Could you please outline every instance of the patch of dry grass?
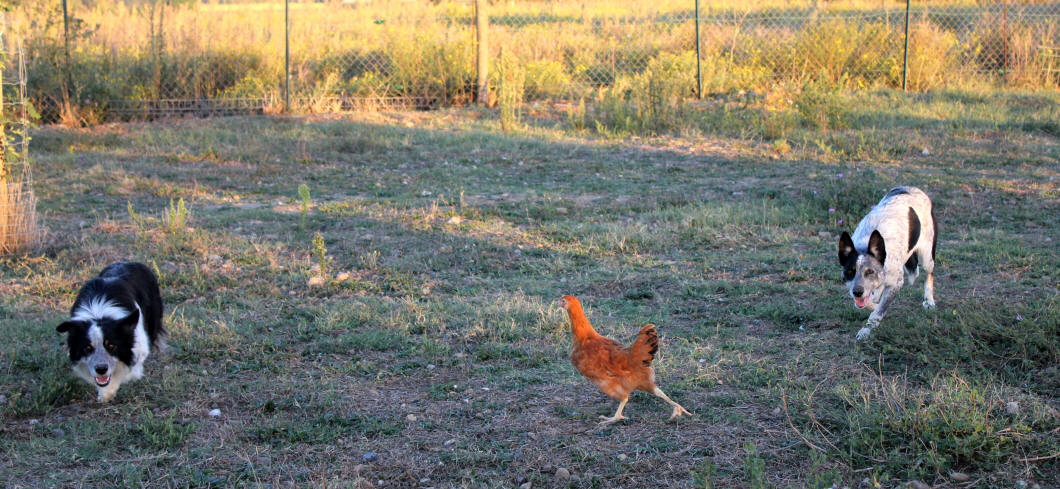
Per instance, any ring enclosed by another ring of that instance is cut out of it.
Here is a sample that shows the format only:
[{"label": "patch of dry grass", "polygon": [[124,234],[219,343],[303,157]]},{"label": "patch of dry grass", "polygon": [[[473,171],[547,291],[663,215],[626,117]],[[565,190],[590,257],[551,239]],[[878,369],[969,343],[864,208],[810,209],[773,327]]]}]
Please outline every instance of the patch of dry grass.
[{"label": "patch of dry grass", "polygon": [[38,217],[36,213],[36,196],[31,189],[20,181],[11,180],[0,175],[0,254],[8,254],[30,249],[39,244],[42,232],[39,226]]}]

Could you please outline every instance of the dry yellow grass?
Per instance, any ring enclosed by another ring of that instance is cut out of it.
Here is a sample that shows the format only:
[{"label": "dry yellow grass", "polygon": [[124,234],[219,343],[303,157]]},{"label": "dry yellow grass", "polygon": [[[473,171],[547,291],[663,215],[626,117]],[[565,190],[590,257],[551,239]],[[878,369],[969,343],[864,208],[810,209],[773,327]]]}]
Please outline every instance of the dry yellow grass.
[{"label": "dry yellow grass", "polygon": [[20,180],[15,180],[0,176],[0,254],[7,254],[30,248],[38,244],[41,235],[36,212],[36,197],[32,190]]},{"label": "dry yellow grass", "polygon": [[[474,99],[475,57],[473,10],[471,2],[450,0],[402,2],[291,3],[289,38],[285,37],[283,1],[255,3],[189,4],[152,9],[140,4],[105,1],[71,5],[74,25],[71,57],[74,107],[64,111],[66,70],[62,46],[62,23],[48,7],[23,5],[10,15],[12,29],[33,46],[31,96],[46,120],[72,119],[76,123],[91,123],[119,104],[159,100],[250,99],[273,111],[282,105],[285,83],[285,40],[290,40],[290,95],[296,110],[326,112],[349,107],[353,100],[418,100],[433,105],[458,105]],[[773,90],[778,83],[796,86],[822,80],[845,89],[901,86],[904,3],[890,0],[809,1],[725,0],[701,3],[701,60],[705,93]],[[494,76],[502,47],[525,71],[525,99],[594,99],[642,74],[651,64],[696,52],[693,0],[555,1],[512,0],[489,5],[490,34]],[[1013,1],[1005,32],[998,31],[1003,22],[988,4],[966,0],[939,0],[915,3],[908,75],[911,90],[1004,84],[1034,89],[1056,89],[1060,62],[1051,49],[1060,25],[1059,4]],[[688,84],[694,64],[674,81]]]}]

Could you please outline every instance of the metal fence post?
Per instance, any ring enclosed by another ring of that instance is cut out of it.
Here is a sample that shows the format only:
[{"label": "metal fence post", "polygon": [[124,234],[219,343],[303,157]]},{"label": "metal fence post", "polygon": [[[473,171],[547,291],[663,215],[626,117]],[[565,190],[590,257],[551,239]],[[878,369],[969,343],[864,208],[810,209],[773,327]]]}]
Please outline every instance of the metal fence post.
[{"label": "metal fence post", "polygon": [[907,0],[905,16],[904,37],[904,49],[902,75],[902,90],[907,92],[908,57],[909,45],[909,31],[910,9],[911,0]]},{"label": "metal fence post", "polygon": [[289,6],[290,0],[285,0],[285,13],[284,17],[285,23],[285,34],[284,38],[285,42],[285,56],[284,69],[285,73],[284,92],[284,113],[290,113],[290,62],[289,23]]},{"label": "metal fence post", "polygon": [[68,5],[67,0],[62,0],[63,19],[64,39],[65,72],[67,86],[64,94],[68,102],[71,98],[73,86],[71,64],[70,59],[69,36],[69,24]]},{"label": "metal fence post", "polygon": [[1010,79],[1009,72],[1009,63],[1010,53],[1009,49],[1011,42],[1011,38],[1009,33],[1008,4],[1007,0],[1001,0],[1002,10],[1002,64],[1002,80],[1007,83]]},{"label": "metal fence post", "polygon": [[695,49],[697,61],[696,66],[697,89],[696,94],[698,99],[702,99],[703,95],[703,91],[701,65],[701,48],[700,35],[699,0],[695,0],[695,39],[696,45]]},{"label": "metal fence post", "polygon": [[475,0],[475,10],[477,73],[477,103],[484,106],[489,105],[488,53],[488,43],[487,39],[488,19],[485,0]]}]

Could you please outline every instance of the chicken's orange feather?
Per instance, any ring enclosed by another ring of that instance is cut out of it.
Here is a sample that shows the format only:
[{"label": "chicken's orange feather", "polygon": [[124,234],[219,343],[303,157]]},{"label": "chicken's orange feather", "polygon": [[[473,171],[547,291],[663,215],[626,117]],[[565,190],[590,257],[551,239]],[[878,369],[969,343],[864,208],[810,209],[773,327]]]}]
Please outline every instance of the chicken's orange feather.
[{"label": "chicken's orange feather", "polygon": [[651,366],[651,362],[658,348],[658,337],[654,325],[647,325],[642,328],[633,344],[628,348],[598,334],[585,316],[579,301],[571,296],[564,296],[563,301],[572,325],[573,345],[571,361],[578,371],[600,388],[605,394],[617,400],[626,399],[634,389],[650,392],[654,389],[654,372]]}]

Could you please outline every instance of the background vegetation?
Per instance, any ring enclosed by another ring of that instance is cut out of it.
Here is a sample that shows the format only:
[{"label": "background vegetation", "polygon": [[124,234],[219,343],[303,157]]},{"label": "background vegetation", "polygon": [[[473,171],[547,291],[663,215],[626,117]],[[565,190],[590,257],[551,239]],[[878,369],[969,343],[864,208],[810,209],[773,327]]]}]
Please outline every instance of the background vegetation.
[{"label": "background vegetation", "polygon": [[[8,15],[14,34],[25,39],[29,52],[32,94],[46,121],[63,120],[73,124],[94,123],[108,117],[129,117],[159,109],[195,113],[216,105],[272,111],[282,107],[285,44],[283,2],[237,3],[70,1],[70,66],[67,70],[61,9],[58,0],[27,0]],[[563,101],[642,106],[640,98],[691,98],[696,90],[694,1],[688,0],[546,2],[526,0],[490,4],[490,45],[494,78],[503,73],[501,50],[521,68],[518,98],[524,101]],[[472,3],[464,1],[405,2],[359,1],[347,3],[292,3],[290,45],[293,105],[300,111],[323,112],[396,103],[418,106],[459,105],[473,100],[475,40]],[[904,2],[858,0],[827,2],[754,0],[702,2],[701,62],[704,94],[792,92],[812,82],[834,89],[855,90],[902,86]],[[1003,86],[1025,89],[1054,89],[1060,80],[1060,4],[1053,2],[985,2],[931,0],[915,3],[911,18],[908,84],[912,90]],[[497,79],[492,87],[512,86]]]}]

